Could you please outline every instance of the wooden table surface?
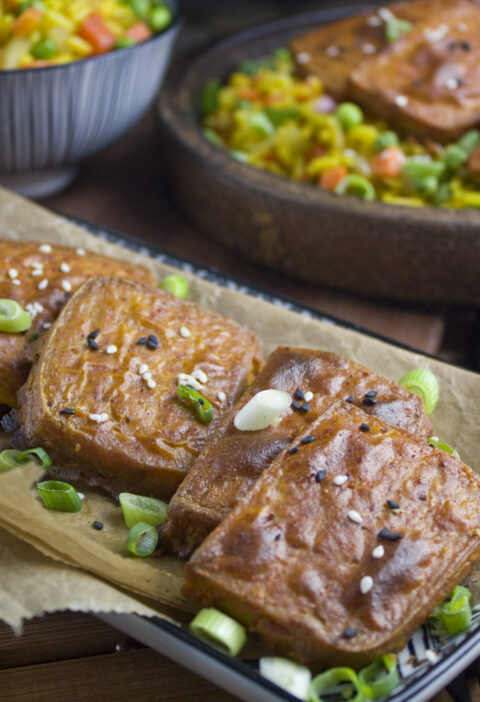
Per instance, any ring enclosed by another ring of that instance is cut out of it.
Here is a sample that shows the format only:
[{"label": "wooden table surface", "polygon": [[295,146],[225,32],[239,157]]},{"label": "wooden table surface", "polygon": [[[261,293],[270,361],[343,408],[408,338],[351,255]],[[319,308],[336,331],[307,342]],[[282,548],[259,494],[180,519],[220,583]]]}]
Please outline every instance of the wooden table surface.
[{"label": "wooden table surface", "polygon": [[[166,250],[236,275],[329,313],[411,346],[473,368],[478,367],[478,311],[472,308],[416,305],[366,299],[298,282],[243,260],[202,235],[188,222],[170,198],[168,176],[162,166],[162,155],[157,148],[154,116],[151,112],[133,131],[105,153],[93,159],[82,167],[78,179],[64,192],[44,200],[44,204],[61,212],[133,234]],[[26,623],[23,636],[17,639],[5,625],[0,624],[0,702],[109,702],[142,702],[202,700],[229,702],[234,697],[203,680],[89,615],[84,614],[58,613]],[[452,688],[435,697],[435,702],[469,701],[480,702],[480,691],[474,669],[469,677]]]}]

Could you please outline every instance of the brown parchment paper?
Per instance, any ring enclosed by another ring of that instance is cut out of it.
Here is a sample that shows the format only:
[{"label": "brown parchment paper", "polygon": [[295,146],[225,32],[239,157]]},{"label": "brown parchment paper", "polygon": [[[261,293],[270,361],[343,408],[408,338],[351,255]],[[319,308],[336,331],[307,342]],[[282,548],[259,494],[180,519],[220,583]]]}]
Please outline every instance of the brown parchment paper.
[{"label": "brown parchment paper", "polygon": [[[31,465],[0,475],[0,525],[44,554],[64,564],[77,566],[134,593],[152,599],[161,614],[190,609],[180,593],[183,567],[180,561],[170,556],[153,559],[135,559],[126,555],[124,547],[126,532],[120,509],[114,502],[89,490],[84,490],[85,497],[82,511],[74,515],[50,512],[42,507],[33,485],[43,472],[36,466]],[[248,326],[260,336],[266,354],[279,345],[292,345],[330,350],[364,364],[395,380],[414,367],[428,367],[437,375],[441,390],[440,400],[432,416],[436,435],[455,446],[466,463],[480,473],[480,426],[477,419],[478,399],[480,395],[480,376],[335,325],[308,317],[230,289],[220,287],[194,275],[185,274],[190,284],[190,299]],[[92,251],[143,264],[151,268],[159,278],[176,269],[141,254],[100,239],[33,203],[0,189],[0,238],[31,240],[83,247]],[[15,582],[21,575],[18,570],[5,574],[0,540],[0,567],[5,588],[16,601],[16,610],[38,613],[38,604],[28,599],[28,589],[16,589]],[[53,594],[45,589],[45,611],[53,611],[57,595],[60,609],[65,607],[76,586],[63,587],[63,577]],[[134,600],[116,597],[117,590],[111,589],[110,602],[115,611],[139,611]],[[13,623],[9,614],[12,604],[4,602],[0,595],[0,617]],[[87,609],[95,611],[95,578],[91,579]],[[105,583],[99,580],[98,602],[102,608],[105,599]],[[94,518],[106,524],[101,532],[91,528]],[[84,572],[68,570],[73,579],[86,577]],[[42,579],[34,585],[42,592]],[[473,584],[477,591],[475,574]]]}]

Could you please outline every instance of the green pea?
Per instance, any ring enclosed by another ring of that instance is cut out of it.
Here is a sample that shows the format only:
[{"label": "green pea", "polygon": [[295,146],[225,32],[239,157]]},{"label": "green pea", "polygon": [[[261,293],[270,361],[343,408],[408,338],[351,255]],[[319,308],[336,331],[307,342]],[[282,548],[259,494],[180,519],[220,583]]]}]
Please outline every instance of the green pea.
[{"label": "green pea", "polygon": [[166,276],[160,283],[158,287],[169,292],[179,298],[185,299],[188,294],[188,284],[186,279],[182,275],[176,274]]},{"label": "green pea", "polygon": [[168,7],[164,6],[159,6],[152,9],[150,13],[150,25],[154,32],[159,32],[167,27],[171,23],[172,17],[172,12]]},{"label": "green pea", "polygon": [[360,125],[363,121],[363,112],[355,103],[345,102],[338,105],[335,111],[335,115],[339,121],[343,129],[347,131],[354,126]]},{"label": "green pea", "polygon": [[[445,163],[438,161],[422,161],[409,159],[404,166],[402,170],[402,177],[406,187],[411,191],[415,193],[426,194],[432,194],[438,186],[438,180],[444,173],[446,168]],[[435,185],[433,180],[431,178],[435,179]]]},{"label": "green pea", "polygon": [[134,12],[140,19],[144,19],[148,16],[150,9],[150,4],[148,0],[130,0],[130,4]]},{"label": "green pea", "polygon": [[128,48],[136,44],[135,40],[129,37],[120,37],[120,39],[119,37],[115,43],[114,48],[114,49],[119,50],[121,49]]},{"label": "green pea", "polygon": [[461,165],[468,159],[468,155],[467,151],[456,144],[452,144],[447,146],[443,155],[443,159],[446,164],[449,168],[456,169]]},{"label": "green pea", "polygon": [[458,140],[457,145],[464,150],[469,154],[479,145],[480,141],[480,131],[475,129],[467,132]]},{"label": "green pea", "polygon": [[362,199],[369,200],[376,200],[376,191],[372,184],[363,176],[356,174],[350,174],[343,179],[337,186],[334,192],[341,195],[346,194],[353,195]]},{"label": "green pea", "polygon": [[31,49],[31,53],[34,58],[38,60],[42,60],[49,59],[53,57],[57,51],[57,47],[56,42],[49,38],[44,38],[35,43]]},{"label": "green pea", "polygon": [[380,134],[377,138],[374,144],[374,149],[378,152],[382,151],[386,148],[393,146],[398,146],[399,142],[398,136],[392,131],[385,131]]},{"label": "green pea", "polygon": [[443,204],[451,200],[452,196],[452,192],[450,187],[448,183],[440,184],[433,196],[432,200],[433,200],[434,204],[439,205]]}]

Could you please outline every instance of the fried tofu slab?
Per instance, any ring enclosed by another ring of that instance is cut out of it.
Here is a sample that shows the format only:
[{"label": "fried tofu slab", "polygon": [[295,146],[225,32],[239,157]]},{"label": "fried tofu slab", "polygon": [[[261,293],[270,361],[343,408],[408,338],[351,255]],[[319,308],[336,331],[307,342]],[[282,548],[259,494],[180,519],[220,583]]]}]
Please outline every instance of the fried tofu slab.
[{"label": "fried tofu slab", "polygon": [[331,406],[305,429],[295,442],[297,453],[282,452],[249,492],[199,548],[186,566],[185,595],[198,605],[220,607],[258,633],[281,654],[320,669],[340,664],[361,667],[381,654],[401,649],[410,635],[480,558],[480,479],[458,459],[419,440],[352,405],[340,402]]},{"label": "fried tofu slab", "polygon": [[[258,338],[246,328],[196,305],[141,284],[112,277],[95,277],[86,282],[69,301],[53,326],[26,384],[19,393],[23,423],[16,441],[32,446],[41,445],[50,453],[63,475],[76,476],[115,495],[124,490],[156,497],[170,497],[203,447],[258,370],[260,362]],[[201,385],[201,393],[213,404],[213,420],[208,424],[201,422],[193,406],[178,398],[177,387],[180,373],[194,375],[188,382]]]},{"label": "fried tofu slab", "polygon": [[[165,546],[183,557],[188,556],[227,515],[240,498],[248,492],[262,473],[280,452],[302,433],[315,417],[334,401],[347,398],[367,412],[422,438],[429,436],[432,430],[430,420],[426,417],[421,400],[406,389],[363,366],[333,353],[311,350],[280,347],[271,354],[258,377],[217,431],[216,436],[195,463],[170,503],[167,523],[162,527],[161,540]],[[270,388],[280,389],[289,393],[296,404],[289,409],[278,425],[260,431],[246,432],[237,430],[234,424],[235,414],[258,392]],[[314,396],[307,402],[303,399],[307,392]]]},{"label": "fried tofu slab", "polygon": [[67,300],[89,277],[102,274],[133,279],[146,284],[155,285],[155,279],[152,273],[146,268],[77,249],[34,242],[0,240],[0,258],[2,262],[2,271],[0,275],[0,298],[13,299],[26,308],[33,320],[32,327],[24,334],[9,334],[0,332],[0,405],[17,407],[17,391],[26,380],[30,365],[27,352],[30,339],[45,331],[45,326],[52,323]]}]

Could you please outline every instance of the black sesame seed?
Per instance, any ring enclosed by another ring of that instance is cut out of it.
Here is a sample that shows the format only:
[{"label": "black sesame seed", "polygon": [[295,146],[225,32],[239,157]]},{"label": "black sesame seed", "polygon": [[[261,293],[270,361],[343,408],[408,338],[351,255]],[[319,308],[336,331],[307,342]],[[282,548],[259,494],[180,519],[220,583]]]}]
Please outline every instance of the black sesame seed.
[{"label": "black sesame seed", "polygon": [[275,541],[277,541],[281,538],[281,534],[279,532],[274,538]]},{"label": "black sesame seed", "polygon": [[316,482],[319,483],[323,481],[326,477],[327,473],[326,470],[320,470],[316,473],[315,478]]},{"label": "black sesame seed", "polygon": [[199,404],[203,406],[205,403],[205,401],[201,398],[198,399]]},{"label": "black sesame seed", "polygon": [[352,395],[350,395],[345,398],[345,402],[352,403],[354,402],[354,396]]},{"label": "black sesame seed", "polygon": [[90,338],[87,338],[87,343],[90,349],[93,350],[98,350],[99,348],[99,344],[98,346],[97,342]]},{"label": "black sesame seed", "polygon": [[370,390],[365,393],[365,398],[374,398],[377,396],[378,392],[375,390]]},{"label": "black sesame seed", "polygon": [[427,495],[424,493],[420,493],[418,496],[419,499],[423,501],[427,500]]},{"label": "black sesame seed", "polygon": [[388,506],[392,509],[399,509],[400,507],[399,503],[393,500],[387,500],[387,502]]},{"label": "black sesame seed", "polygon": [[157,349],[158,347],[158,338],[154,335],[149,335],[146,342],[147,347],[151,349]]},{"label": "black sesame seed", "polygon": [[312,435],[307,435],[301,439],[301,443],[303,444],[307,444],[313,442],[315,439],[316,438]]},{"label": "black sesame seed", "polygon": [[295,409],[300,410],[301,406],[299,402],[295,401],[292,401],[291,406]]},{"label": "black sesame seed", "polygon": [[294,397],[299,400],[304,400],[305,398],[303,391],[299,388],[297,388],[294,394]]},{"label": "black sesame seed", "polygon": [[147,343],[147,337],[142,337],[138,339],[136,343],[138,345],[146,345]]},{"label": "black sesame seed", "polygon": [[99,335],[100,331],[101,330],[97,329],[88,334],[87,338],[90,339],[94,339]]},{"label": "black sesame seed", "polygon": [[363,403],[366,405],[374,405],[378,402],[377,401],[374,397],[366,397],[363,399]]},{"label": "black sesame seed", "polygon": [[357,634],[358,633],[356,629],[349,627],[348,628],[344,630],[342,636],[347,639],[349,639],[354,638]]},{"label": "black sesame seed", "polygon": [[462,49],[465,51],[470,51],[471,49],[471,44],[467,41],[462,41],[461,44]]},{"label": "black sesame seed", "polygon": [[64,408],[59,411],[59,414],[64,415],[73,415],[75,414],[75,410],[71,408]]},{"label": "black sesame seed", "polygon": [[300,410],[304,412],[308,412],[310,409],[310,403],[306,402],[300,406]]},{"label": "black sesame seed", "polygon": [[360,428],[361,431],[369,431],[370,429],[370,425],[366,423],[361,423]]},{"label": "black sesame seed", "polygon": [[378,534],[378,537],[384,539],[391,541],[397,541],[403,538],[403,535],[401,534],[389,532],[388,528],[384,527]]},{"label": "black sesame seed", "polygon": [[104,528],[104,524],[101,522],[97,520],[94,520],[92,527],[97,530],[101,530]]},{"label": "black sesame seed", "polygon": [[382,427],[380,431],[383,433],[387,433],[388,432],[388,428],[386,427]]},{"label": "black sesame seed", "polygon": [[291,447],[293,448],[288,449],[286,453],[289,454],[293,454],[297,452],[299,450],[297,446],[295,447]]}]

